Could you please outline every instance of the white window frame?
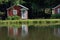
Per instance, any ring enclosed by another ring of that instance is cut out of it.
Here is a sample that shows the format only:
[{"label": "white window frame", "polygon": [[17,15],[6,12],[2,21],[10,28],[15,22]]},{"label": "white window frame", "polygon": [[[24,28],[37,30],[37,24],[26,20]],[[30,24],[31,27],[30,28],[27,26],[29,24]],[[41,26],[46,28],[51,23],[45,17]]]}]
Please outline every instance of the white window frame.
[{"label": "white window frame", "polygon": [[21,10],[22,18],[23,20],[25,17],[25,10]]},{"label": "white window frame", "polygon": [[17,15],[17,10],[13,10],[13,15]]},{"label": "white window frame", "polygon": [[22,10],[22,14],[24,15],[21,16],[25,17],[24,13],[25,15],[25,10]]},{"label": "white window frame", "polygon": [[60,8],[58,8],[58,14],[60,14]]}]

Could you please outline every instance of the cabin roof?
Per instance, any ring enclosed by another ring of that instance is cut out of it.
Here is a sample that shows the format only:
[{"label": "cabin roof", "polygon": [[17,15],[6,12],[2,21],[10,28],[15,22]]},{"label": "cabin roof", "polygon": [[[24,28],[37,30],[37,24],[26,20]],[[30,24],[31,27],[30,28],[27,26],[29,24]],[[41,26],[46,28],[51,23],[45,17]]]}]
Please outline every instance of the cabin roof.
[{"label": "cabin roof", "polygon": [[56,6],[51,9],[54,9],[60,6],[60,4]]},{"label": "cabin roof", "polygon": [[20,4],[21,5],[14,5],[8,8],[7,9],[7,10],[14,7],[15,6],[19,6],[23,8],[24,9],[28,10],[28,8]]}]

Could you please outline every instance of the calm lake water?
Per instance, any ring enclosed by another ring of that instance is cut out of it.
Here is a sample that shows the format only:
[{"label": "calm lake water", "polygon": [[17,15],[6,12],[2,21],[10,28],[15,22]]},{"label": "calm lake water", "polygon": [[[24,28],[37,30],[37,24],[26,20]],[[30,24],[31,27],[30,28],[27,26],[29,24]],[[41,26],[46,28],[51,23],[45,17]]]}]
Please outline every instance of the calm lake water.
[{"label": "calm lake water", "polygon": [[4,27],[0,27],[0,40],[60,40],[60,26],[59,25],[55,26],[49,26],[45,27],[35,26],[22,25],[20,26],[22,27],[18,27],[20,28],[10,26]]}]

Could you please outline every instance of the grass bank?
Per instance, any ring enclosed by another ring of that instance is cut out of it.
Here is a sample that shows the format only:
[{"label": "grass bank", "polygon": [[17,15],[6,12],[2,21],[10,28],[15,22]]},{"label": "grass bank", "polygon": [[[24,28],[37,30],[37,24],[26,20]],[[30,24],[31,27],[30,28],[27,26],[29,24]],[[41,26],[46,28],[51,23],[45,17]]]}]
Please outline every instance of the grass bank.
[{"label": "grass bank", "polygon": [[0,26],[5,25],[3,26],[10,25],[17,26],[15,25],[19,26],[23,24],[31,25],[38,26],[43,26],[56,25],[60,25],[60,19],[29,19],[25,20],[0,20]]}]

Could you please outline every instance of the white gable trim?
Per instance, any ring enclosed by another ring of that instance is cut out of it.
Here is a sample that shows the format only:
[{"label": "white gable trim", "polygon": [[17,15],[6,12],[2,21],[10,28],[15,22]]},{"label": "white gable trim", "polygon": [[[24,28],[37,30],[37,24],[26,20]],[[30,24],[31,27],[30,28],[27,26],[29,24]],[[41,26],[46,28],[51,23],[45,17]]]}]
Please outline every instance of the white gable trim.
[{"label": "white gable trim", "polygon": [[22,5],[18,5],[21,6],[23,8],[28,10],[28,8]]},{"label": "white gable trim", "polygon": [[28,8],[22,5],[14,5],[10,7],[7,9],[7,10],[14,7],[15,6],[21,6],[23,8],[28,10]]},{"label": "white gable trim", "polygon": [[55,7],[51,9],[54,9],[60,6],[60,4]]}]

